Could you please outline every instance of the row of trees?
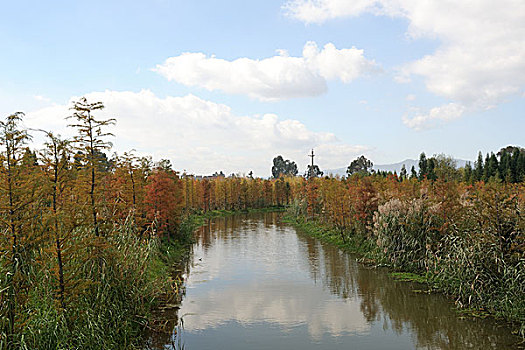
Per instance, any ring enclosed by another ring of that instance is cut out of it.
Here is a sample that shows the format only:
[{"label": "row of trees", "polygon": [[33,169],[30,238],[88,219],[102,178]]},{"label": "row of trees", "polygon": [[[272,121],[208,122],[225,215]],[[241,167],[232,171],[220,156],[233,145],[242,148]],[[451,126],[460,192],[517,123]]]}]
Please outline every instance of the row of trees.
[{"label": "row of trees", "polygon": [[478,181],[483,181],[487,182],[492,180],[497,181],[502,181],[510,183],[515,183],[525,181],[525,149],[513,146],[509,146],[501,149],[497,154],[491,153],[487,154],[484,161],[481,152],[480,152],[473,168],[469,162],[465,167],[465,181],[472,183]]},{"label": "row of trees", "polygon": [[[409,173],[404,164],[399,173],[390,171],[374,170],[372,162],[362,155],[351,162],[346,171],[347,176],[357,175],[362,176],[377,174],[383,177],[393,176],[402,181],[409,178],[422,180],[427,179],[434,181],[441,179],[445,181],[462,181],[472,184],[478,181],[516,183],[525,181],[525,149],[514,146],[507,146],[496,153],[486,153],[485,161],[480,151],[477,159],[473,165],[468,161],[464,167],[458,168],[456,160],[449,156],[441,154],[428,158],[423,151],[420,155],[418,164],[419,170],[412,166]],[[295,162],[283,159],[282,156],[276,156],[272,170],[273,179],[283,176],[296,176],[298,172]],[[305,174],[306,178],[323,176],[323,173],[316,164],[312,170],[310,164]]]}]

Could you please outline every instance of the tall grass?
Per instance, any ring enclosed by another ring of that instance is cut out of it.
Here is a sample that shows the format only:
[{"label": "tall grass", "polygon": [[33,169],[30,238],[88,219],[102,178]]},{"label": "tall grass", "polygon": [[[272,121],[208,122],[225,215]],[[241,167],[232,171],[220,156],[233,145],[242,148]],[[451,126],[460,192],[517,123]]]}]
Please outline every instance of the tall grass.
[{"label": "tall grass", "polygon": [[[65,265],[68,276],[67,308],[62,310],[57,302],[55,277],[50,266],[53,257],[43,250],[37,264],[33,264],[30,274],[31,286],[25,307],[17,318],[22,325],[11,342],[11,348],[26,349],[129,349],[141,345],[143,330],[149,326],[151,310],[168,296],[177,292],[176,282],[171,279],[169,269],[174,257],[169,255],[168,242],[163,242],[157,237],[138,237],[131,222],[116,228],[107,235],[107,241],[100,254],[89,254],[88,249],[69,255]],[[91,232],[78,230],[74,236],[86,238]],[[180,255],[181,246],[171,245],[172,255],[174,250]],[[0,349],[8,348],[3,335]],[[4,316],[0,322],[7,321]]]},{"label": "tall grass", "polygon": [[423,200],[401,200],[393,199],[380,206],[374,217],[374,233],[383,256],[395,269],[423,274],[443,291],[456,297],[456,303],[460,306],[488,312],[515,322],[520,325],[520,333],[525,337],[525,258],[520,250],[513,244],[508,244],[507,239],[510,234],[515,242],[522,232],[519,223],[523,218],[520,210],[515,210],[515,205],[509,201],[478,197],[463,201],[462,207],[456,207],[453,216],[444,219],[440,204],[433,205]]}]

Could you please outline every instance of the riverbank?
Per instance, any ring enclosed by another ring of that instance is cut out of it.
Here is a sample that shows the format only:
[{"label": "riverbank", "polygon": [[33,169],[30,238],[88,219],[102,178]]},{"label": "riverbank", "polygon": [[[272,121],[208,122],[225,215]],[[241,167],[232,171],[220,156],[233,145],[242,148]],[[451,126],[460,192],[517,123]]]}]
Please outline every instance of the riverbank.
[{"label": "riverbank", "polygon": [[19,330],[16,338],[11,338],[11,344],[0,342],[0,349],[135,349],[143,344],[144,330],[154,326],[153,311],[161,305],[177,297],[181,281],[173,280],[171,272],[172,266],[183,259],[189,251],[190,244],[191,226],[187,225],[177,234],[177,238],[168,239],[159,237],[139,237],[130,225],[116,228],[106,236],[96,252],[91,246],[86,246],[83,260],[66,260],[65,271],[68,275],[75,273],[75,280],[65,280],[65,308],[57,307],[52,282],[53,276],[37,275],[37,279],[48,282],[37,285],[27,302],[30,313],[23,316],[26,323]]},{"label": "riverbank", "polygon": [[[438,266],[424,274],[415,269],[400,269],[393,266],[385,250],[380,249],[377,243],[377,238],[365,234],[342,232],[330,225],[313,220],[306,220],[304,216],[296,216],[289,214],[284,217],[282,221],[292,225],[304,233],[336,246],[349,253],[356,254],[359,262],[369,265],[390,267],[393,271],[389,274],[396,280],[422,283],[426,284],[431,291],[440,292],[453,297],[459,313],[476,317],[494,317],[502,322],[507,322],[511,324],[515,332],[525,339],[525,311],[524,296],[518,294],[512,299],[507,299],[501,294],[494,293],[494,299],[484,303],[479,303],[473,306],[463,302],[460,295],[454,291],[462,288],[461,281],[451,278],[446,274],[446,270]],[[508,288],[516,288],[513,284],[509,282]]]},{"label": "riverbank", "polygon": [[372,264],[376,264],[376,260],[379,255],[379,251],[376,244],[372,241],[361,235],[353,235],[343,234],[335,228],[329,225],[321,223],[317,221],[307,220],[302,216],[293,216],[288,214],[283,217],[281,221],[292,225],[301,231],[309,235],[334,245],[349,253],[358,254],[360,262]]},{"label": "riverbank", "polygon": [[239,214],[254,213],[277,212],[285,212],[288,208],[284,206],[267,206],[269,207],[257,208],[251,208],[239,210],[212,210],[204,212],[197,212],[188,216],[187,218],[187,222],[193,225],[199,226],[204,225],[205,221],[211,219],[221,217],[225,217]]}]

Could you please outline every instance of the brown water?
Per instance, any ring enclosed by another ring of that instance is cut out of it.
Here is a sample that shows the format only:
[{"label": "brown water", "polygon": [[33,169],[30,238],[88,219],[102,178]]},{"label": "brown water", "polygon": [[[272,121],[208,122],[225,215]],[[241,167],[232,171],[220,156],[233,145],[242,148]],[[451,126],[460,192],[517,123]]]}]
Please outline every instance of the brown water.
[{"label": "brown water", "polygon": [[293,227],[280,223],[278,213],[266,213],[235,216],[213,220],[197,232],[190,266],[186,274],[186,295],[176,316],[167,312],[166,319],[176,319],[179,325],[166,336],[156,335],[151,340],[150,348],[199,350],[204,349],[458,349],[517,349],[523,347],[507,325],[490,319],[476,319],[458,316],[451,301],[442,295],[420,293],[425,287],[414,283],[398,282],[390,278],[386,270],[369,268],[356,263],[354,257],[297,231]]}]

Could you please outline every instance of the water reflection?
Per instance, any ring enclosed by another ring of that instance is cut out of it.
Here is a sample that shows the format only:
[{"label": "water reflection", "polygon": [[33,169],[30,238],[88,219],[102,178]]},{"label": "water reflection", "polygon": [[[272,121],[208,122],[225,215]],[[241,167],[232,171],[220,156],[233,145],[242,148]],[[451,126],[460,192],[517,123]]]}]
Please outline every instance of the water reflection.
[{"label": "water reflection", "polygon": [[187,294],[178,313],[183,320],[184,330],[173,333],[169,340],[162,339],[167,348],[181,348],[170,342],[182,342],[186,349],[243,349],[308,348],[337,349],[343,347],[359,349],[514,349],[519,347],[517,338],[511,334],[509,328],[490,320],[459,319],[450,301],[441,295],[414,293],[421,286],[392,281],[384,270],[368,268],[358,265],[352,257],[331,246],[324,244],[280,223],[278,213],[234,216],[210,221],[197,232],[192,263],[186,282]]}]

